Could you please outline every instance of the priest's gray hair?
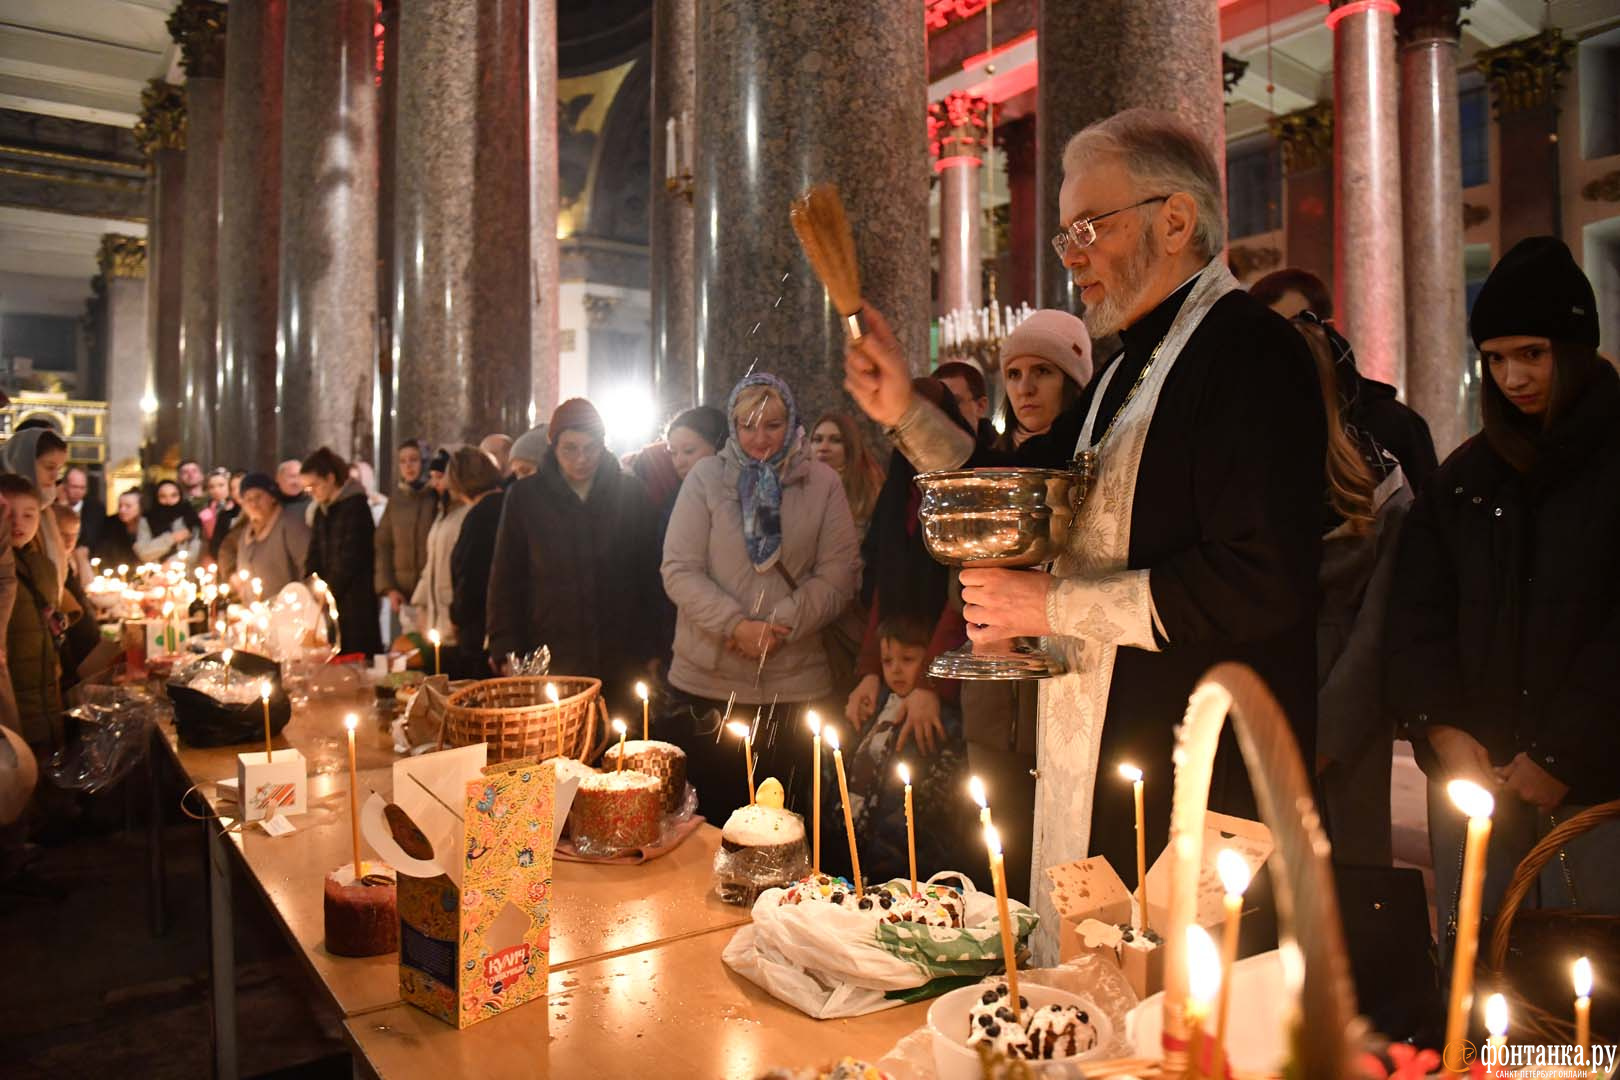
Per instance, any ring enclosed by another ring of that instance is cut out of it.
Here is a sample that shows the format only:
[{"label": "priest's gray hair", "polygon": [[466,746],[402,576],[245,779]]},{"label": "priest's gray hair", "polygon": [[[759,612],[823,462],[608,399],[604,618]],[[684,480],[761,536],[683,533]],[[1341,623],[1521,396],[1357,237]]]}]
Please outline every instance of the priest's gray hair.
[{"label": "priest's gray hair", "polygon": [[1204,258],[1213,258],[1225,245],[1225,218],[1220,169],[1206,140],[1180,118],[1166,111],[1134,107],[1087,126],[1068,141],[1062,158],[1065,177],[1076,175],[1101,158],[1114,157],[1125,166],[1143,198],[1181,192],[1194,199],[1197,217],[1193,243]]}]

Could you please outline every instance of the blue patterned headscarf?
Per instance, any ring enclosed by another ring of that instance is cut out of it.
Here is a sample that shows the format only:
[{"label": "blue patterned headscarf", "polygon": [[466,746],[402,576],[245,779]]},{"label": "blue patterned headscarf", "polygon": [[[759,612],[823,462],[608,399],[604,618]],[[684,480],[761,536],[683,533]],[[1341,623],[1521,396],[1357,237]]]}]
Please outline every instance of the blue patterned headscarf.
[{"label": "blue patterned headscarf", "polygon": [[[738,488],[744,537],[750,560],[758,572],[772,569],[779,557],[782,540],[781,517],[782,484],[781,475],[782,467],[798,444],[799,425],[794,396],[784,381],[769,373],[756,373],[746,377],[738,383],[729,396],[727,407],[731,438],[737,447],[736,455],[740,469]],[[787,433],[782,447],[764,461],[755,461],[742,449],[735,412],[738,400],[744,391],[757,386],[767,387],[781,397],[787,411]]]}]

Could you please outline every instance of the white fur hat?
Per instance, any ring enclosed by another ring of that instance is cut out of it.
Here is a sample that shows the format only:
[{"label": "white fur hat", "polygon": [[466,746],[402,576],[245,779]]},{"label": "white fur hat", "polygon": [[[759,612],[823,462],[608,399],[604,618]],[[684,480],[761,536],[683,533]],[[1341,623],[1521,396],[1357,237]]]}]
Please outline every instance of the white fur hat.
[{"label": "white fur hat", "polygon": [[1072,314],[1054,309],[1042,309],[1036,311],[1016,327],[1001,343],[1000,363],[1004,377],[1007,364],[1013,359],[1022,356],[1037,356],[1053,364],[1070,376],[1082,390],[1089,384],[1093,372],[1091,338],[1083,321]]}]

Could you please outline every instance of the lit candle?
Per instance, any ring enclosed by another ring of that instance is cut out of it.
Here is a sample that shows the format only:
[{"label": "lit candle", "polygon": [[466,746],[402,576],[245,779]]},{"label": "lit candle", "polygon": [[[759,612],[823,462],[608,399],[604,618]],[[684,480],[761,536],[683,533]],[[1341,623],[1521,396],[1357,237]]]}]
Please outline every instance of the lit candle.
[{"label": "lit candle", "polygon": [[129,568],[128,564],[119,564],[117,571],[120,578],[127,581],[129,572]]},{"label": "lit candle", "polygon": [[1137,925],[1139,931],[1147,927],[1145,886],[1146,882],[1144,787],[1143,772],[1132,764],[1121,764],[1118,768],[1119,775],[1132,783],[1135,813],[1135,830],[1138,879],[1137,884]]},{"label": "lit candle", "polygon": [[987,795],[985,785],[977,775],[970,776],[968,784],[970,795],[979,807],[981,827],[989,827],[992,823],[991,815],[987,803]]},{"label": "lit candle", "polygon": [[1224,849],[1217,855],[1217,869],[1224,888],[1225,919],[1221,952],[1222,977],[1216,1013],[1215,1042],[1211,1075],[1217,1078],[1224,1077],[1225,1042],[1232,985],[1232,976],[1238,945],[1243,896],[1250,882],[1251,872],[1246,860],[1236,850]]},{"label": "lit candle", "polygon": [[1467,1035],[1467,1020],[1471,1006],[1473,973],[1476,961],[1486,850],[1489,841],[1494,800],[1489,792],[1471,781],[1458,779],[1450,782],[1446,787],[1451,800],[1468,819],[1458,910],[1457,933],[1452,959],[1453,968],[1448,1005],[1445,1045],[1460,1043]]},{"label": "lit candle", "polygon": [[1572,975],[1576,998],[1574,1007],[1575,1017],[1575,1044],[1585,1061],[1590,1062],[1590,997],[1593,985],[1593,975],[1591,963],[1587,957],[1582,956],[1573,964]]},{"label": "lit candle", "polygon": [[813,793],[812,797],[813,871],[820,874],[820,843],[821,773],[820,769],[822,734],[821,722],[817,713],[810,709],[805,716],[813,736]]},{"label": "lit candle", "polygon": [[650,693],[646,682],[638,681],[635,685],[635,694],[642,703],[643,715],[643,741],[650,740]]},{"label": "lit candle", "polygon": [[344,717],[344,724],[347,734],[350,780],[350,802],[355,881],[359,882],[364,875],[361,854],[360,833],[358,813],[356,751],[355,734],[359,721],[358,714],[350,713]]},{"label": "lit candle", "polygon": [[560,701],[559,693],[555,684],[547,681],[544,692],[547,698],[553,707],[554,717],[552,728],[557,740],[557,755],[561,754]]},{"label": "lit candle", "polygon": [[745,752],[745,763],[747,786],[749,794],[749,804],[754,806],[755,798],[754,776],[751,749],[751,732],[748,725],[740,721],[732,721],[725,726],[728,732],[742,739]]},{"label": "lit candle", "polygon": [[989,854],[989,864],[997,906],[1001,943],[1003,949],[1009,996],[1009,1004],[1016,1016],[1021,1019],[1020,998],[1016,954],[1016,941],[1010,916],[1005,875],[1003,851],[998,832],[993,825],[985,824],[984,835]]},{"label": "lit candle", "polygon": [[619,735],[618,758],[616,772],[622,773],[625,755],[625,742],[627,727],[622,719],[613,719],[612,728]]},{"label": "lit candle", "polygon": [[1492,1050],[1486,1072],[1487,1076],[1497,1076],[1496,1067],[1502,1056],[1508,1024],[1508,1007],[1504,996],[1499,993],[1493,993],[1487,998],[1485,1008],[1485,1022],[1489,1037],[1489,1046]]},{"label": "lit candle", "polygon": [[271,682],[267,679],[261,683],[260,694],[263,710],[264,728],[266,747],[266,762],[267,764],[273,759],[273,739],[271,727],[270,699],[272,691]]},{"label": "lit candle", "polygon": [[913,794],[909,767],[902,761],[896,769],[904,787],[905,819],[907,828],[908,858],[912,896],[918,895],[915,845],[915,836]]},{"label": "lit candle", "polygon": [[1195,1078],[1206,1077],[1203,1067],[1205,1033],[1204,1024],[1209,1014],[1211,1002],[1219,995],[1222,976],[1220,957],[1212,939],[1202,927],[1194,925],[1187,928],[1186,939],[1188,958],[1188,999],[1185,1005],[1185,1015],[1190,1031],[1188,1047],[1189,1061],[1188,1075]]},{"label": "lit candle", "polygon": [[222,659],[225,667],[224,678],[224,685],[227,692],[229,690],[231,673],[231,665],[234,655],[234,650],[227,648],[222,651]]},{"label": "lit candle", "polygon": [[435,660],[434,663],[434,675],[439,675],[441,672],[441,634],[437,628],[431,628],[428,633],[428,638],[433,647]]},{"label": "lit candle", "polygon": [[254,576],[251,580],[251,585],[255,600],[262,599],[263,593],[263,584],[262,579]]},{"label": "lit candle", "polygon": [[842,804],[857,900],[864,896],[864,889],[860,869],[856,839],[844,767],[840,750],[839,739],[835,730],[828,728],[825,732],[826,740],[832,751]]},{"label": "lit candle", "polygon": [[168,652],[172,655],[178,653],[178,630],[173,616],[174,604],[169,600],[165,600],[162,609],[162,614],[168,637]]}]

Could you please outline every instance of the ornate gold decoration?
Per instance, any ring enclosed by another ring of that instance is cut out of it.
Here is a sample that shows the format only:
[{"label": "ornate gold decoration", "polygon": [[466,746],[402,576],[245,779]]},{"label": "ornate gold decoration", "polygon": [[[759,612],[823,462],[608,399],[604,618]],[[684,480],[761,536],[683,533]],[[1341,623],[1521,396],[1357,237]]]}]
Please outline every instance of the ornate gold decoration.
[{"label": "ornate gold decoration", "polygon": [[142,92],[140,118],[134,128],[135,143],[149,159],[159,150],[184,150],[186,142],[186,113],[184,93],[180,86],[156,78],[150,81]]},{"label": "ornate gold decoration", "polygon": [[1463,222],[1465,230],[1482,224],[1489,220],[1492,214],[1489,206],[1464,203],[1462,208]]},{"label": "ornate gold decoration", "polygon": [[1616,170],[1589,182],[1581,188],[1582,198],[1588,201],[1598,201],[1613,202],[1620,201],[1620,170]]},{"label": "ornate gold decoration", "polygon": [[1282,251],[1274,246],[1256,246],[1236,245],[1229,248],[1228,257],[1232,273],[1240,279],[1246,278],[1249,274],[1269,270],[1282,264]]},{"label": "ornate gold decoration", "polygon": [[1556,100],[1563,74],[1569,70],[1569,57],[1576,43],[1564,39],[1560,31],[1554,27],[1537,35],[1482,52],[1478,55],[1477,66],[1491,86],[1494,105],[1498,115],[1535,108]]},{"label": "ornate gold decoration", "polygon": [[211,0],[182,0],[169,15],[166,25],[173,40],[181,46],[183,67],[189,77],[221,77],[224,73],[226,6]]},{"label": "ornate gold decoration", "polygon": [[103,276],[114,278],[127,278],[142,279],[146,277],[147,254],[145,238],[109,233],[102,236],[97,261]]},{"label": "ornate gold decoration", "polygon": [[1272,135],[1282,145],[1284,173],[1290,175],[1317,167],[1331,160],[1333,149],[1333,110],[1331,102],[1326,102],[1271,119],[1268,126]]},{"label": "ornate gold decoration", "polygon": [[1235,57],[1229,53],[1222,52],[1222,67],[1223,91],[1226,96],[1230,96],[1250,66],[1250,62]]},{"label": "ornate gold decoration", "polygon": [[954,91],[940,100],[929,105],[928,118],[930,148],[936,162],[962,156],[979,158],[986,147],[992,105],[987,99],[961,91]]}]

